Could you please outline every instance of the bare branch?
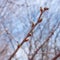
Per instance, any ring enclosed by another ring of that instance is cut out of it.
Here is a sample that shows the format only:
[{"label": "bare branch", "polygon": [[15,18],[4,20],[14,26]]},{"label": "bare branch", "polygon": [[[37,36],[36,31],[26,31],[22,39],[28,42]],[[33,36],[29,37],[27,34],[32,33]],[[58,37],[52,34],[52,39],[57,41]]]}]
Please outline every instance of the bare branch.
[{"label": "bare branch", "polygon": [[[42,48],[45,43],[47,43],[54,33],[59,26],[60,24],[60,22],[59,22],[57,27],[56,28],[55,27],[54,25],[54,27],[52,30],[50,33],[50,34],[44,42],[43,44],[38,47],[32,56],[31,60],[33,60],[35,56],[38,52],[40,49],[41,48]],[[56,29],[54,31],[54,28]]]},{"label": "bare branch", "polygon": [[[26,41],[26,39],[27,39],[29,35],[33,30],[39,23],[40,22],[41,23],[42,22],[41,15],[42,17],[43,12],[42,11],[38,19],[39,20],[41,20],[41,21],[38,22],[37,20],[36,24],[34,24],[34,25],[31,29],[27,35],[23,40],[21,43],[21,44],[18,45],[17,48],[13,53],[8,60],[11,60],[14,56],[16,53],[20,48]],[[45,12],[45,11],[44,10],[44,12]]]},{"label": "bare branch", "polygon": [[56,55],[52,60],[58,60],[56,59],[60,57],[60,53]]}]

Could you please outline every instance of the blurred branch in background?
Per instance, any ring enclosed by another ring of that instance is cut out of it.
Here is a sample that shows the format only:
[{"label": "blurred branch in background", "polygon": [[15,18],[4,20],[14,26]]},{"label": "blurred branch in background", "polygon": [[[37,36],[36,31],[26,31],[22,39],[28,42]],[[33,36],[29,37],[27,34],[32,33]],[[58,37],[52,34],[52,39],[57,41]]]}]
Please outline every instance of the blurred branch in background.
[{"label": "blurred branch in background", "polygon": [[[45,12],[46,10],[43,10],[41,9],[40,12],[42,13],[40,15],[37,21],[37,23],[36,24],[32,23],[32,26],[31,29],[25,38],[24,38],[24,40],[22,41],[22,43],[17,46],[17,49],[15,50],[8,60],[11,60],[14,56],[16,53],[24,43],[24,42],[29,41],[27,39],[30,36],[30,33],[32,33],[33,29],[37,26],[37,24],[41,23],[42,19],[41,19],[41,16],[42,16],[43,12]],[[42,12],[42,11],[44,11]],[[48,9],[47,10],[48,10]],[[41,10],[42,10],[42,11]]]},{"label": "blurred branch in background", "polygon": [[[59,45],[60,41],[59,42],[60,38],[60,19],[59,21],[60,17],[60,7],[58,7],[58,5],[59,1],[57,0],[49,1],[45,0],[43,3],[43,0],[39,1],[39,0],[34,1],[34,0],[33,1],[23,0],[1,0],[0,3],[0,60],[21,60],[22,57],[22,60],[57,60],[60,56],[60,43]],[[22,53],[23,51],[24,53],[24,54]],[[42,2],[42,6],[41,4]],[[48,7],[50,8],[47,8]],[[21,49],[23,50],[20,50]],[[26,58],[23,58],[24,57]]]},{"label": "blurred branch in background", "polygon": [[60,53],[56,55],[52,60],[56,60],[60,57]]}]

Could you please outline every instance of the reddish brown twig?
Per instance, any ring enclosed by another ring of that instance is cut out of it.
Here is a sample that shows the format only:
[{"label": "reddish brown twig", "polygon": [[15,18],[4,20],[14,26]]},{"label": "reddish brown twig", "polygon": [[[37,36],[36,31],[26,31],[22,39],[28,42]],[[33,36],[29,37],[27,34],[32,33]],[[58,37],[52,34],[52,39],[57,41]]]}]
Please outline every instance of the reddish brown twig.
[{"label": "reddish brown twig", "polygon": [[[41,13],[39,17],[37,22],[36,23],[35,25],[34,23],[31,29],[27,35],[23,40],[21,43],[21,44],[18,45],[16,49],[13,53],[8,60],[11,60],[17,52],[22,45],[26,42],[29,35],[32,35],[30,34],[37,25],[42,22],[41,15],[42,17],[43,12],[40,11]],[[45,11],[44,10],[44,12],[45,12]]]},{"label": "reddish brown twig", "polygon": [[[44,41],[43,44],[41,44],[36,50],[33,55],[32,55],[31,60],[33,60],[35,56],[42,47],[45,45],[45,43],[47,43],[52,36],[58,27],[60,26],[60,22],[58,23],[58,26],[55,28],[55,25],[50,33],[50,35],[47,37],[47,39]],[[55,28],[55,29],[54,29]]]},{"label": "reddish brown twig", "polygon": [[60,58],[60,52],[59,54],[55,56],[52,60],[56,60],[59,56]]}]

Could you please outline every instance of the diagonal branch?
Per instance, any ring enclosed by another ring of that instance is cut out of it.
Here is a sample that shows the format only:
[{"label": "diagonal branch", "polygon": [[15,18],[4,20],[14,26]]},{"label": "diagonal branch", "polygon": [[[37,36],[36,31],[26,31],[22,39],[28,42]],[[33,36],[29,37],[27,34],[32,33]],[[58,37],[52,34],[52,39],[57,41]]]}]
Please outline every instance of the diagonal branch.
[{"label": "diagonal branch", "polygon": [[41,15],[42,17],[43,12],[47,11],[45,10],[44,9],[42,13],[41,9],[43,8],[40,9],[41,13],[39,17],[37,22],[35,23],[37,24],[32,24],[32,28],[31,29],[27,35],[23,40],[21,43],[21,44],[18,45],[16,49],[13,53],[8,60],[11,60],[15,55],[20,48],[26,41],[26,40],[29,36],[31,32],[32,34],[32,32],[37,25],[42,22]]},{"label": "diagonal branch", "polygon": [[[42,44],[36,50],[32,56],[30,60],[33,60],[34,58],[38,52],[45,45],[45,43],[47,43],[54,33],[56,30],[60,26],[60,22],[58,23],[57,27],[55,26],[53,27],[53,29],[51,30],[50,35],[47,37],[47,39],[44,41],[44,43]],[[56,27],[56,28],[55,27]],[[55,28],[55,29],[54,29]]]},{"label": "diagonal branch", "polygon": [[56,60],[59,56],[60,58],[60,52],[59,54],[55,56],[52,60]]}]

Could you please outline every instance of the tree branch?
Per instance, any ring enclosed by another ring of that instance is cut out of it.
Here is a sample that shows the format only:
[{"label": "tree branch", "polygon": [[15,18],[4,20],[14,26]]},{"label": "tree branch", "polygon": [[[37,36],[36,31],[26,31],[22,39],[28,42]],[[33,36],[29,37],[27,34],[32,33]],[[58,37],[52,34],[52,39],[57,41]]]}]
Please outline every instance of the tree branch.
[{"label": "tree branch", "polygon": [[52,60],[56,60],[59,56],[60,58],[60,52],[59,54],[55,56]]},{"label": "tree branch", "polygon": [[16,49],[13,53],[8,60],[11,60],[15,55],[20,48],[26,41],[26,40],[29,36],[30,33],[32,33],[33,29],[40,23],[42,22],[41,15],[42,17],[43,12],[44,12],[47,10],[42,10],[44,11],[42,12],[40,8],[40,11],[41,13],[39,17],[37,22],[35,22],[37,23],[33,25],[31,29],[27,35],[23,40],[21,43],[21,44],[18,45]]},{"label": "tree branch", "polygon": [[[55,25],[51,31],[49,36],[47,37],[47,39],[44,41],[44,43],[42,44],[36,50],[32,56],[32,58],[30,60],[33,60],[36,54],[38,53],[38,52],[43,47],[43,45],[45,45],[46,42],[48,42],[49,40],[52,36],[58,27],[60,26],[60,22],[58,23],[57,27]],[[56,27],[56,28],[55,27]],[[55,29],[54,29],[55,28]]]}]

